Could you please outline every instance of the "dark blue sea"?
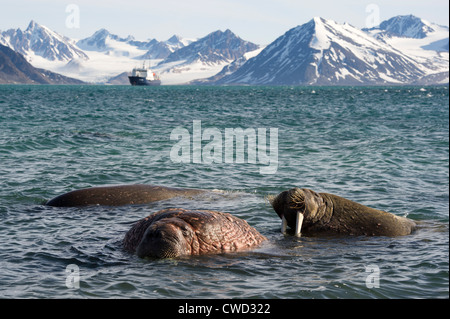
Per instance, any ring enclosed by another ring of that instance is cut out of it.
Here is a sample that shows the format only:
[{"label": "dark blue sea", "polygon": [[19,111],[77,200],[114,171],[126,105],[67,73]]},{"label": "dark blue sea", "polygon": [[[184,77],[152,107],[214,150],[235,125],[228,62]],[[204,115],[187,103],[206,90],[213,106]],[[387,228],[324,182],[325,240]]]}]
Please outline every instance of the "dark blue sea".
[{"label": "dark blue sea", "polygon": [[[0,298],[272,298],[281,299],[314,298],[449,298],[449,87],[212,87],[178,86],[144,87],[118,86],[51,86],[1,85],[0,90]],[[134,222],[167,206],[224,211],[244,219],[270,240],[252,251],[159,260],[140,258],[123,250],[120,241]],[[369,206],[413,219],[420,225],[412,235],[400,237],[296,237],[280,233],[281,222],[266,198],[293,187],[304,187],[341,196]],[[58,208],[44,206],[45,201],[65,192],[86,187],[137,183],[219,190],[201,198],[173,199],[150,204],[119,207]],[[254,133],[266,132],[266,144],[258,138],[258,151],[266,149],[271,163],[259,156],[250,161],[250,142],[246,138],[243,161],[238,160],[238,145],[232,162],[225,160],[225,142],[214,152],[224,151],[211,162],[208,133],[214,132],[224,137],[226,130],[238,128]],[[187,133],[191,148],[182,153],[173,131]],[[195,147],[193,140],[196,128],[204,139]]]}]

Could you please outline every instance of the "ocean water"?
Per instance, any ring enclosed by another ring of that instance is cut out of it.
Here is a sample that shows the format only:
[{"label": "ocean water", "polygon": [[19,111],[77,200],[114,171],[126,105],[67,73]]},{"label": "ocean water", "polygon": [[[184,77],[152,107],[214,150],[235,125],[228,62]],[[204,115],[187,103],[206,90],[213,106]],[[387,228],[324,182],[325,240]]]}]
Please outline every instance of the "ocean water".
[{"label": "ocean water", "polygon": [[[317,298],[449,298],[449,87],[205,87],[183,86],[140,87],[122,86],[52,86],[2,85],[0,91],[0,298],[9,298]],[[160,260],[139,258],[122,250],[122,237],[135,221],[165,207],[177,207],[225,211],[244,219],[269,239],[264,245],[251,251]],[[281,234],[279,219],[265,198],[296,186],[335,194],[418,221],[419,227],[412,235],[401,237],[296,237]],[[266,149],[276,146],[273,174],[263,174],[261,169],[269,165],[261,160],[229,163],[219,157],[216,162],[194,161],[194,146],[190,150],[186,162],[178,163],[170,153],[179,141],[170,138],[175,128],[194,135],[194,124],[204,132],[207,128],[223,134],[228,127],[267,131]],[[150,204],[119,207],[58,208],[42,205],[46,200],[68,191],[93,186],[136,183],[221,190],[195,199],[173,199]],[[277,132],[277,141],[269,139],[270,128]]]}]

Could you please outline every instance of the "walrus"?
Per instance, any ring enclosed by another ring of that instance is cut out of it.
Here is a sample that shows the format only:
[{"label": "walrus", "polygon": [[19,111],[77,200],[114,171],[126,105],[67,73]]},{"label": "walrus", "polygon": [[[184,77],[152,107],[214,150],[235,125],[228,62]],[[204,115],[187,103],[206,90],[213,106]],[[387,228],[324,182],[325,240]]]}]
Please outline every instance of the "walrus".
[{"label": "walrus", "polygon": [[227,213],[208,210],[188,210],[180,208],[169,208],[154,213],[136,222],[126,234],[123,240],[123,248],[131,253],[136,253],[138,257],[171,258],[188,255],[218,254],[250,249],[262,243],[266,238],[244,220]]},{"label": "walrus", "polygon": [[318,193],[312,190],[304,188],[295,188],[282,192],[270,200],[271,204],[275,211],[282,220],[282,231],[286,231],[286,225],[295,230],[295,234],[299,236],[300,232],[305,235],[338,234],[350,235],[383,236],[401,236],[410,234],[416,227],[415,222],[407,218],[394,215],[394,214],[368,207],[350,200],[333,194],[323,193]]},{"label": "walrus", "polygon": [[111,206],[119,206],[133,204],[144,204],[156,201],[168,199],[175,197],[188,197],[197,195],[206,192],[206,190],[185,188],[175,188],[152,185],[135,184],[133,185],[125,185],[98,187],[94,187],[76,190],[60,195],[48,201],[45,205],[59,207],[78,207],[94,205]]}]

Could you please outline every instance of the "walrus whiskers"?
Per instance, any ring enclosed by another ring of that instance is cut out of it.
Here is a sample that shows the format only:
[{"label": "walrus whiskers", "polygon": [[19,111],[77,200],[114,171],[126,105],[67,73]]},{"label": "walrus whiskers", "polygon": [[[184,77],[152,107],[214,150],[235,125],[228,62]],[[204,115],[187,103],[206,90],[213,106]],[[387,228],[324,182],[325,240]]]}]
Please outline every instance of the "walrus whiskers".
[{"label": "walrus whiskers", "polygon": [[302,214],[305,210],[306,209],[305,204],[305,198],[303,194],[297,191],[294,192],[289,195],[290,204],[291,202],[290,208],[298,210],[302,212]]},{"label": "walrus whiskers", "polygon": [[[301,230],[304,218],[304,214],[306,209],[305,199],[303,193],[297,192],[291,192],[288,196],[288,200],[290,204],[289,207],[297,211],[296,217],[295,232],[295,236],[301,237]],[[277,201],[281,200],[278,196],[268,195],[264,197],[273,207],[278,205]],[[285,214],[279,214],[282,220],[281,227],[281,233],[285,234],[287,229],[287,225],[288,223],[284,215]]]},{"label": "walrus whiskers", "polygon": [[[304,196],[300,193],[299,192],[295,192],[289,195],[289,201],[294,205],[290,205],[290,208],[295,209],[297,210],[295,230],[295,236],[301,237],[301,228],[303,223],[304,217],[303,213],[305,212],[306,208]],[[287,229],[287,221],[284,215],[282,217],[281,231],[284,235],[285,234]],[[267,198],[272,205],[273,205],[275,198],[272,196]]]},{"label": "walrus whiskers", "polygon": [[[287,229],[287,221],[283,214],[282,218],[281,231],[282,234],[285,234]],[[267,195],[266,194],[265,199],[269,204],[273,206],[274,205],[274,201],[276,198],[276,196],[274,195]]]}]

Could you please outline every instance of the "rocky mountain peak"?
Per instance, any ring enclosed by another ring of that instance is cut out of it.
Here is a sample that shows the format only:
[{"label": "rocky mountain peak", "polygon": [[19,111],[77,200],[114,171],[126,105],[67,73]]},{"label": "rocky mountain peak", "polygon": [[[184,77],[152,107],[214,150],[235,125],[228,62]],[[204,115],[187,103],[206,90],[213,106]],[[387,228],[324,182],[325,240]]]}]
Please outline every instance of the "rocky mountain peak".
[{"label": "rocky mountain peak", "polygon": [[247,52],[258,49],[258,45],[243,40],[234,34],[231,30],[227,29],[226,31],[217,30],[194,42],[174,52],[165,59],[161,64],[176,61],[184,60],[190,62],[197,60],[206,63],[220,63],[237,59]]},{"label": "rocky mountain peak", "polygon": [[33,55],[37,55],[51,61],[69,61],[74,58],[79,58],[87,60],[88,56],[82,51],[72,44],[71,40],[41,25],[32,19],[26,30],[22,31],[20,28],[16,30],[10,29],[0,34],[2,39],[1,43],[24,55],[24,56],[32,58]]},{"label": "rocky mountain peak", "polygon": [[387,44],[378,40],[367,33],[347,23],[341,24],[334,21],[316,17],[303,25],[293,28],[270,44],[256,57],[248,61],[234,73],[223,78],[218,83],[223,84],[255,84],[278,85],[334,85],[338,84],[347,85],[353,85],[395,83],[403,83],[416,80],[424,76],[423,68],[418,62]]}]

